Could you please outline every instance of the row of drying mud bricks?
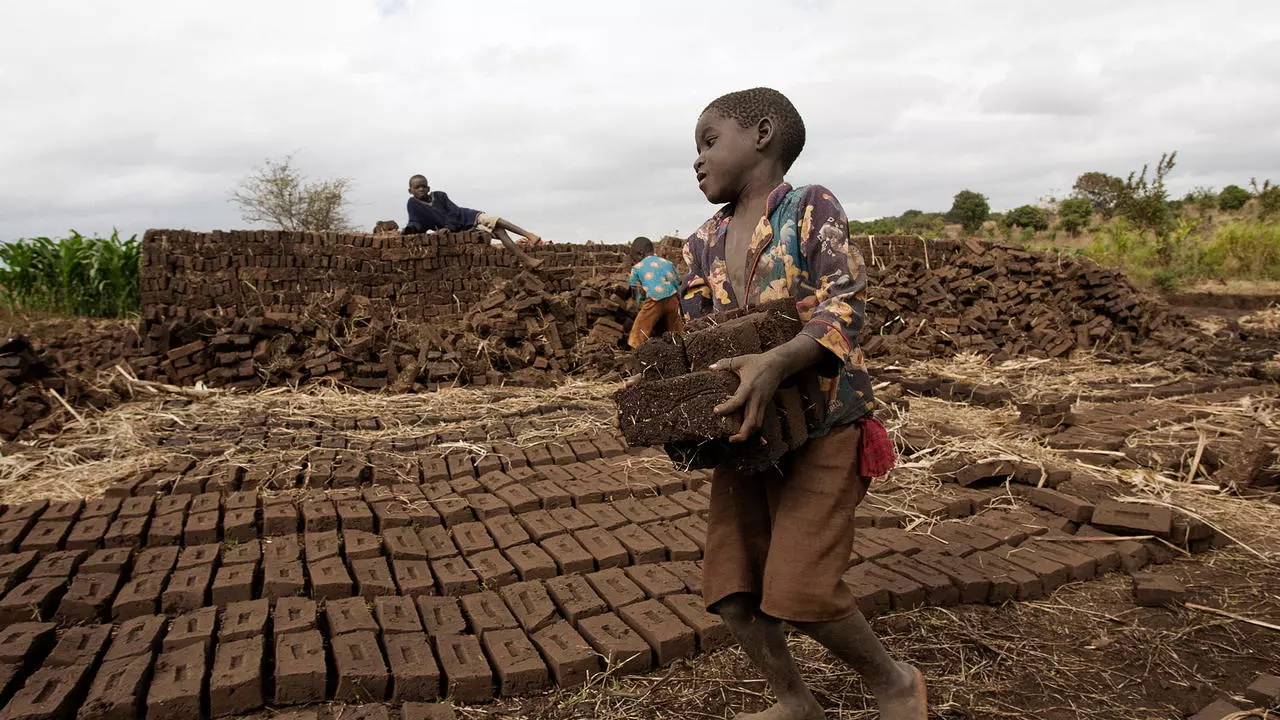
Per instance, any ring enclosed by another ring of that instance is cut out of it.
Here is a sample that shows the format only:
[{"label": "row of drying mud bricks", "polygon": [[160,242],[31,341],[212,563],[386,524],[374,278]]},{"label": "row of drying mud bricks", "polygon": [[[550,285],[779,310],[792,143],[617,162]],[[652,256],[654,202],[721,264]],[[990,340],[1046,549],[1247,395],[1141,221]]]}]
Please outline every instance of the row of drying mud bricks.
[{"label": "row of drying mud bricks", "polygon": [[733,395],[739,383],[735,372],[709,370],[718,360],[768,351],[798,336],[801,327],[794,301],[784,300],[693,321],[682,333],[669,333],[648,340],[636,350],[631,362],[641,381],[615,394],[621,431],[631,446],[666,446],[673,459],[699,467],[711,467],[723,460],[744,469],[759,469],[774,463],[790,450],[800,447],[808,438],[808,428],[821,420],[825,412],[818,376],[812,370],[796,374],[780,387],[764,416],[757,442],[731,449],[726,438],[739,430],[742,415],[720,416],[713,410]]},{"label": "row of drying mud bricks", "polygon": [[[455,313],[457,303],[470,304],[487,292],[495,280],[512,277],[521,270],[514,255],[491,243],[489,234],[474,231],[409,236],[275,231],[225,231],[201,232],[153,229],[144,233],[141,284],[143,310],[158,306],[181,308],[190,311],[229,309],[244,313],[252,309],[296,313],[323,300],[340,288],[365,299],[392,298],[410,319]],[[586,245],[548,245],[527,249],[528,253],[543,260],[546,268],[622,267],[628,259],[621,247]]]}]

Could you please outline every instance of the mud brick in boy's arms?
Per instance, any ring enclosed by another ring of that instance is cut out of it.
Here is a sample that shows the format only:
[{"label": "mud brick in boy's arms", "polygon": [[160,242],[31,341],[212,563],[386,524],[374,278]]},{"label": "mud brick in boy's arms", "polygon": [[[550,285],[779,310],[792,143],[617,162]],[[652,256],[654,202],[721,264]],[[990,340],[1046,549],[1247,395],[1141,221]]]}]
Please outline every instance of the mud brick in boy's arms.
[{"label": "mud brick in boy's arms", "polygon": [[641,383],[617,392],[613,398],[619,409],[619,420],[621,429],[629,445],[661,445],[668,442],[691,441],[730,436],[740,428],[740,417],[718,416],[713,409],[731,397],[738,385],[738,377],[733,372],[698,372],[668,379]]},{"label": "mud brick in boy's arms", "polygon": [[640,375],[646,380],[656,380],[675,377],[688,373],[688,361],[685,350],[683,336],[675,333],[666,334],[648,339],[638,347],[632,357],[634,374]]},{"label": "mud brick in boy's arms", "polygon": [[724,322],[693,333],[685,333],[684,338],[685,351],[691,370],[695,372],[706,370],[718,360],[761,352],[760,339],[757,332],[756,317],[746,316]]},{"label": "mud brick in boy's arms", "polygon": [[773,349],[795,338],[803,328],[794,299],[788,298],[760,304],[752,309],[757,312],[748,316],[754,320],[762,351]]}]

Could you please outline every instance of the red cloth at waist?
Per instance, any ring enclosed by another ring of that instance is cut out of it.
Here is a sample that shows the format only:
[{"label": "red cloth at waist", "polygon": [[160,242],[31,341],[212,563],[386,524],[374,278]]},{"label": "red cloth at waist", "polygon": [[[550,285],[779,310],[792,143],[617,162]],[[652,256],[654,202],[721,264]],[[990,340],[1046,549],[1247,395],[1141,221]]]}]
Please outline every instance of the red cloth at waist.
[{"label": "red cloth at waist", "polygon": [[865,416],[857,421],[861,428],[859,447],[859,475],[868,478],[878,477],[885,474],[895,466],[896,458],[894,446],[883,424],[873,417]]}]

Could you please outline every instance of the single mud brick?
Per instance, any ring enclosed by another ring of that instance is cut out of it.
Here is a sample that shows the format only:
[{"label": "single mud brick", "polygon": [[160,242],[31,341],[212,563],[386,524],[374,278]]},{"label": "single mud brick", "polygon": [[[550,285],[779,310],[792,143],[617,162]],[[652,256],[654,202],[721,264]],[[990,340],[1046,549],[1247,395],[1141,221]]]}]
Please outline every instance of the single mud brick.
[{"label": "single mud brick", "polygon": [[475,521],[475,515],[466,499],[461,497],[447,496],[432,501],[433,506],[441,517],[443,524],[450,527],[460,523]]},{"label": "single mud brick", "polygon": [[8,703],[1,716],[8,720],[53,720],[72,717],[88,679],[91,668],[86,664],[69,667],[43,667],[31,675]]},{"label": "single mud brick", "polygon": [[223,566],[251,564],[256,564],[260,562],[263,555],[261,542],[255,539],[229,543],[222,549],[220,561]]},{"label": "single mud brick", "polygon": [[353,583],[346,567],[339,557],[330,557],[323,560],[307,563],[307,571],[310,582],[312,598],[318,600],[327,600],[345,598],[352,596]]},{"label": "single mud brick", "polygon": [[428,635],[434,636],[439,635],[460,634],[466,632],[466,622],[462,615],[461,608],[457,597],[433,596],[420,596],[414,599],[424,628]]},{"label": "single mud brick", "polygon": [[482,584],[495,589],[518,581],[518,576],[514,566],[497,548],[470,555],[467,560]]},{"label": "single mud brick", "polygon": [[1045,592],[1049,593],[1071,580],[1071,569],[1040,554],[1038,547],[1024,546],[1019,548],[999,549],[995,551],[995,555],[1023,568],[1029,571],[1040,578]]},{"label": "single mud brick", "polygon": [[417,533],[424,546],[429,560],[436,560],[459,555],[459,551],[452,539],[451,531],[442,526],[417,528]]},{"label": "single mud brick", "polygon": [[576,687],[585,683],[589,674],[599,671],[599,659],[589,643],[567,623],[562,621],[553,623],[538,631],[530,634],[531,639],[545,658],[557,686],[564,688]]},{"label": "single mud brick", "polygon": [[139,548],[143,546],[146,538],[150,522],[146,516],[118,517],[108,529],[103,537],[103,546],[107,548]]},{"label": "single mud brick", "polygon": [[451,480],[449,484],[452,490],[454,495],[466,497],[472,494],[482,492],[483,488],[475,477],[468,476],[463,477]]},{"label": "single mud brick", "polygon": [[272,504],[264,507],[262,511],[262,530],[264,535],[268,537],[283,535],[292,535],[298,533],[299,523],[299,514],[297,508],[290,504]]},{"label": "single mud brick", "polygon": [[278,639],[281,635],[316,629],[317,607],[314,601],[306,598],[296,597],[285,597],[276,601],[272,616],[272,628],[274,634]]},{"label": "single mud brick", "polygon": [[620,527],[628,522],[627,518],[611,504],[603,503],[580,505],[579,510],[589,517],[601,528],[610,530]]},{"label": "single mud brick", "polygon": [[313,499],[301,503],[301,513],[303,520],[304,528],[307,533],[336,531],[338,527],[338,520],[334,503],[330,500]]},{"label": "single mud brick", "polygon": [[179,613],[197,610],[208,603],[209,590],[213,577],[213,564],[177,570],[171,575],[161,597],[161,607],[164,613]]},{"label": "single mud brick", "polygon": [[73,575],[90,554],[84,550],[68,550],[48,553],[43,556],[28,573],[27,579],[48,578],[68,579]]},{"label": "single mud brick", "polygon": [[511,510],[507,503],[496,495],[487,493],[477,492],[465,496],[475,516],[481,520],[499,515],[509,514]]},{"label": "single mud brick", "polygon": [[376,503],[371,506],[375,517],[375,523],[379,531],[384,532],[390,529],[410,527],[413,523],[413,517],[406,505],[395,500]]},{"label": "single mud brick", "polygon": [[72,525],[71,521],[40,521],[32,528],[22,540],[20,547],[22,551],[33,550],[43,552],[50,552],[60,549],[64,540],[71,530]]},{"label": "single mud brick", "polygon": [[499,694],[504,697],[525,695],[545,688],[549,681],[548,668],[525,632],[516,629],[487,632],[482,639],[482,643],[492,665],[497,681]]},{"label": "single mud brick", "polygon": [[416,560],[396,559],[391,561],[391,568],[399,594],[409,596],[435,594],[435,580],[431,572],[429,564],[426,560]]},{"label": "single mud brick", "polygon": [[494,541],[483,523],[477,522],[466,522],[453,526],[451,533],[452,540],[458,549],[465,555],[472,555],[495,547]]},{"label": "single mud brick", "polygon": [[705,552],[705,544],[707,533],[707,526],[705,520],[697,516],[690,516],[671,523],[693,541],[697,545],[699,549]]},{"label": "single mud brick", "polygon": [[192,514],[221,510],[222,506],[221,499],[221,495],[217,492],[204,492],[196,495],[192,497],[188,512]]},{"label": "single mud brick", "polygon": [[113,600],[112,609],[112,617],[117,623],[144,616],[154,615],[159,609],[159,602],[167,580],[167,573],[154,573],[139,575],[135,573],[134,577],[122,587]]},{"label": "single mud brick", "polygon": [[[104,517],[108,519],[114,518],[120,509],[123,501],[121,497],[102,497],[86,502],[80,514],[81,519],[86,518]],[[41,519],[45,519],[43,515]]]},{"label": "single mud brick", "polygon": [[681,658],[692,656],[696,649],[696,637],[693,631],[687,626],[666,606],[655,600],[648,600],[621,608],[617,611],[618,615],[634,629],[652,647],[658,666],[665,666]]},{"label": "single mud brick", "polygon": [[545,510],[535,510],[514,516],[533,540],[540,542],[544,539],[564,534],[566,530],[563,526],[554,520],[549,512]]},{"label": "single mud brick", "polygon": [[1078,497],[1047,488],[1018,485],[1014,485],[1010,487],[1017,494],[1023,497],[1030,503],[1077,523],[1089,523],[1094,511],[1094,505]]},{"label": "single mud brick", "polygon": [[183,540],[186,545],[193,545],[214,543],[218,541],[219,534],[220,512],[215,510],[207,512],[189,514],[184,527]]},{"label": "single mud brick", "polygon": [[530,542],[530,537],[516,516],[506,513],[484,519],[483,524],[498,548],[503,549]]},{"label": "single mud brick", "polygon": [[538,498],[543,509],[549,509],[569,507],[572,505],[572,496],[555,482],[546,480],[530,483],[526,487]]},{"label": "single mud brick", "polygon": [[700,595],[702,591],[702,569],[699,563],[694,561],[677,561],[659,564],[661,567],[677,577],[683,582],[688,592]]},{"label": "single mud brick", "polygon": [[866,562],[859,565],[869,582],[888,591],[890,595],[891,606],[895,610],[903,610],[912,609],[923,606],[927,600],[927,592],[925,587],[914,579],[906,577],[875,562]]},{"label": "single mud brick", "polygon": [[358,530],[349,530],[341,532],[343,553],[348,562],[365,559],[376,558],[382,556],[381,539],[378,535]]},{"label": "single mud brick", "polygon": [[83,622],[99,622],[107,618],[111,602],[121,582],[120,574],[111,573],[87,573],[81,572],[76,575],[59,605],[55,616],[60,620],[68,623]]},{"label": "single mud brick", "polygon": [[[985,573],[969,564],[962,558],[955,555],[933,551],[926,551],[914,556],[914,560],[940,573],[950,580],[959,591],[958,603],[981,603],[986,602],[991,592],[991,580]],[[903,572],[894,568],[897,572]]]},{"label": "single mud brick", "polygon": [[[1119,564],[1113,550],[1111,555],[1105,555],[1105,548],[1099,548],[1102,553],[1088,552],[1084,548],[1098,543],[1058,541],[1043,539],[1030,545],[1043,555],[1070,568],[1073,579],[1081,581],[1091,579],[1099,574],[1104,563],[1114,570]],[[1063,536],[1051,533],[1044,538]]]},{"label": "single mud brick", "polygon": [[1258,707],[1270,709],[1280,707],[1280,677],[1265,673],[1260,675],[1244,690],[1244,696],[1251,702]]},{"label": "single mud brick", "polygon": [[648,597],[654,599],[659,599],[667,595],[684,593],[686,589],[685,583],[678,577],[659,566],[650,564],[627,567],[624,571],[628,578],[641,588]]},{"label": "single mud brick", "polygon": [[47,619],[51,617],[66,588],[66,578],[39,578],[28,580],[14,587],[0,601],[0,628],[20,622]]},{"label": "single mud brick", "polygon": [[608,606],[582,575],[564,575],[545,582],[545,588],[563,616],[575,625],[583,618],[601,614],[608,611]]},{"label": "single mud brick", "polygon": [[338,501],[336,508],[340,526],[344,530],[359,530],[367,532],[373,532],[375,528],[373,514],[367,503],[360,499]]},{"label": "single mud brick", "polygon": [[383,542],[389,556],[393,559],[424,560],[428,557],[426,548],[418,535],[411,527],[397,527],[383,531]]},{"label": "single mud brick", "polygon": [[1188,718],[1188,720],[1225,720],[1230,717],[1235,717],[1241,712],[1242,708],[1226,700],[1220,699],[1213,702]]},{"label": "single mud brick", "polygon": [[112,625],[94,625],[90,626],[70,628],[63,633],[44,662],[44,667],[69,667],[79,665],[95,666],[104,653],[110,640],[112,629]]},{"label": "single mud brick", "polygon": [[40,519],[45,520],[61,520],[74,521],[80,517],[81,512],[85,506],[85,501],[78,499],[72,500],[50,502],[46,508],[40,515]]},{"label": "single mud brick", "polygon": [[274,705],[292,705],[319,702],[325,700],[327,681],[327,669],[324,640],[316,629],[276,636],[274,658]]},{"label": "single mud brick", "polygon": [[426,635],[420,631],[383,635],[383,641],[391,677],[390,699],[392,703],[430,700],[439,697],[441,689],[441,676]]},{"label": "single mud brick", "polygon": [[256,539],[258,535],[257,524],[257,512],[255,508],[237,508],[224,511],[222,530],[223,538],[229,542],[245,542]]},{"label": "single mud brick", "polygon": [[521,627],[531,633],[542,628],[559,619],[555,605],[542,585],[537,582],[521,582],[501,589],[500,594]]},{"label": "single mud brick", "polygon": [[613,502],[613,508],[623,515],[629,523],[639,524],[653,522],[662,519],[637,498],[622,498]]},{"label": "single mud brick", "polygon": [[472,478],[476,477],[471,459],[468,455],[461,453],[455,453],[446,456],[445,459],[451,481],[459,479]]},{"label": "single mud brick", "polygon": [[584,618],[578,623],[578,630],[581,634],[604,659],[610,668],[615,668],[622,673],[636,673],[648,671],[653,665],[652,652],[648,643],[618,616],[612,613],[605,613],[600,615]]},{"label": "single mud brick", "polygon": [[159,720],[188,720],[202,716],[202,697],[206,678],[207,658],[205,649],[195,644],[175,651],[162,653],[156,661],[154,673],[147,696],[147,718]]},{"label": "single mud brick", "polygon": [[569,448],[573,453],[577,461],[582,462],[588,462],[600,458],[600,451],[590,440],[570,440],[568,443]]},{"label": "single mud brick", "polygon": [[310,562],[322,560],[338,556],[342,548],[342,543],[337,531],[307,533],[304,540],[306,560]]},{"label": "single mud brick", "polygon": [[561,488],[570,496],[572,504],[576,507],[592,503],[602,502],[604,498],[603,490],[594,484],[583,479],[571,478],[556,481]]},{"label": "single mud brick", "polygon": [[401,596],[384,596],[375,599],[374,604],[377,623],[384,635],[408,632],[421,633],[423,629],[413,598]]},{"label": "single mud brick", "polygon": [[712,364],[721,359],[761,352],[760,338],[757,331],[755,317],[742,317],[715,325],[705,329],[683,335],[685,350],[690,369],[695,372],[707,370]]},{"label": "single mud brick", "polygon": [[271,613],[270,600],[265,599],[242,601],[228,604],[222,612],[218,628],[218,643],[226,643],[265,635],[268,622]]},{"label": "single mud brick", "polygon": [[430,703],[410,702],[403,705],[401,713],[402,720],[456,720],[457,716],[451,705],[442,703]]},{"label": "single mud brick", "polygon": [[880,582],[870,576],[867,571],[879,568],[872,562],[863,562],[853,565],[843,574],[842,581],[848,586],[854,597],[861,612],[868,618],[873,618],[888,611],[892,605],[892,600],[889,591],[881,586]]},{"label": "single mud brick", "polygon": [[964,523],[954,522],[941,522],[934,524],[930,531],[933,536],[949,544],[948,553],[955,555],[965,556],[976,550],[992,550],[1001,544],[1001,540],[980,529]]},{"label": "single mud brick", "polygon": [[305,588],[305,581],[303,565],[300,561],[268,561],[263,564],[262,595],[272,599],[291,597],[300,594]]},{"label": "single mud brick", "polygon": [[705,653],[730,645],[733,636],[717,615],[707,612],[702,597],[688,594],[666,596],[662,603],[687,626],[692,629],[697,639],[698,648]]},{"label": "single mud brick", "polygon": [[174,494],[158,497],[156,499],[153,515],[157,517],[173,513],[186,513],[190,505],[192,496],[189,494]]},{"label": "single mud brick", "polygon": [[218,608],[209,607],[192,612],[174,618],[163,641],[163,651],[167,652],[184,648],[193,645],[198,645],[207,650],[211,648],[216,634],[218,615]]},{"label": "single mud brick", "polygon": [[219,644],[217,650],[210,679],[209,694],[209,714],[214,718],[245,713],[261,708],[264,704],[263,669],[264,642],[261,636]]},{"label": "single mud brick", "polygon": [[440,458],[421,458],[419,461],[419,468],[422,482],[427,484],[436,482],[445,481],[449,479],[448,467],[444,460]]},{"label": "single mud brick", "polygon": [[550,452],[545,445],[535,445],[524,449],[525,455],[530,467],[537,467],[550,466],[554,464],[554,460],[551,456]]},{"label": "single mud brick", "polygon": [[614,400],[618,407],[621,428],[630,446],[661,445],[668,442],[697,441],[731,435],[738,429],[739,421],[714,413],[714,408],[730,397],[737,388],[739,378],[732,372],[697,372],[673,378],[642,383],[615,393]]},{"label": "single mud brick", "polygon": [[553,509],[548,511],[551,520],[571,532],[596,526],[595,521],[575,507],[563,507]]},{"label": "single mud brick", "polygon": [[510,484],[498,490],[492,495],[507,505],[511,513],[524,513],[541,508],[541,500],[531,489],[519,484]]},{"label": "single mud brick", "polygon": [[[865,536],[865,533],[858,533],[855,537],[852,550],[855,558],[855,562],[874,560],[884,557],[893,553],[891,549]],[[971,552],[972,548],[967,549]]]},{"label": "single mud brick", "polygon": [[182,541],[186,518],[183,513],[170,513],[170,514],[154,518],[148,527],[147,538],[147,545],[151,546],[164,545],[177,545]]},{"label": "single mud brick", "polygon": [[477,479],[477,483],[485,492],[492,493],[501,488],[516,482],[516,479],[511,475],[502,471],[494,471],[482,475]]},{"label": "single mud brick", "polygon": [[337,682],[333,700],[348,702],[382,701],[386,699],[389,680],[387,668],[375,632],[364,631],[341,635],[331,640],[331,649]]},{"label": "single mud brick", "polygon": [[1133,575],[1134,598],[1137,605],[1147,607],[1155,607],[1169,605],[1179,605],[1185,600],[1186,588],[1180,581],[1168,574],[1147,572],[1140,572]]},{"label": "single mud brick", "polygon": [[141,702],[146,689],[152,666],[152,657],[150,653],[140,656],[126,657],[103,663],[97,673],[77,716],[81,720],[133,720],[142,717]]},{"label": "single mud brick", "polygon": [[183,549],[179,555],[176,565],[176,570],[182,570],[204,566],[212,566],[217,563],[221,554],[222,546],[216,543],[190,546]]},{"label": "single mud brick", "polygon": [[474,592],[478,586],[479,582],[476,572],[472,570],[465,560],[460,557],[450,557],[431,561],[431,568],[439,587],[441,594],[454,596]]},{"label": "single mud brick", "polygon": [[[992,580],[992,594],[1005,588],[1009,582],[1014,583],[1014,598],[1020,600],[1032,600],[1042,598],[1046,592],[1043,579],[1026,568],[1008,561],[991,552],[979,551],[966,558],[970,565],[986,573]],[[994,596],[988,599],[992,602],[998,602]]]},{"label": "single mud brick", "polygon": [[489,591],[464,595],[460,600],[462,610],[468,621],[472,632],[477,635],[482,636],[486,633],[493,630],[516,628],[518,623],[498,593]]},{"label": "single mud brick", "polygon": [[356,585],[356,592],[368,601],[378,596],[389,595],[396,595],[397,589],[387,558],[375,557],[359,560],[355,560],[350,563],[351,573]]},{"label": "single mud brick", "polygon": [[254,596],[255,582],[257,567],[253,565],[241,565],[225,566],[217,570],[211,590],[211,601],[215,606],[224,607],[232,603],[252,600]]},{"label": "single mud brick", "polygon": [[56,629],[52,623],[30,622],[18,622],[9,625],[0,631],[0,662],[33,664],[32,660],[43,657],[54,646],[56,638]]},{"label": "single mud brick", "polygon": [[1164,538],[1170,538],[1173,527],[1173,510],[1166,507],[1122,502],[1110,500],[1105,500],[1097,504],[1092,519],[1092,526],[1120,534],[1151,534]]},{"label": "single mud brick", "polygon": [[441,635],[433,638],[445,683],[445,694],[456,701],[472,703],[485,702],[493,698],[494,690],[494,681],[490,667],[476,635]]},{"label": "single mud brick", "polygon": [[40,554],[34,550],[20,553],[0,554],[0,575],[9,579],[12,584],[16,584],[20,580],[25,579],[37,564],[40,559]]},{"label": "single mud brick", "polygon": [[557,563],[546,551],[535,545],[527,543],[506,550],[504,554],[515,570],[521,580],[546,579],[557,576]]},{"label": "single mud brick", "polygon": [[615,568],[624,566],[631,561],[631,555],[617,537],[600,527],[595,527],[575,532],[573,536],[594,559],[597,567],[601,569]]},{"label": "single mud brick", "polygon": [[667,559],[666,547],[638,525],[628,524],[616,529],[611,532],[627,551],[633,564],[639,564],[659,562]]},{"label": "single mud brick", "polygon": [[1003,513],[992,512],[975,516],[968,522],[974,527],[997,539],[1001,544],[1016,546],[1026,541],[1029,536],[1026,528],[1004,518]]},{"label": "single mud brick", "polygon": [[620,568],[614,568],[585,575],[585,579],[611,610],[616,611],[623,606],[643,601],[647,598],[644,590],[637,584]]},{"label": "single mud brick", "polygon": [[84,518],[76,521],[67,535],[63,546],[68,550],[96,550],[101,544],[109,527],[110,519],[103,516]]},{"label": "single mud brick", "polygon": [[662,521],[673,521],[691,514],[689,510],[669,497],[659,495],[653,497],[645,498],[641,502]]},{"label": "single mud brick", "polygon": [[406,511],[410,520],[409,526],[414,528],[437,526],[442,524],[441,517],[434,507],[426,500],[421,500],[407,505]]}]

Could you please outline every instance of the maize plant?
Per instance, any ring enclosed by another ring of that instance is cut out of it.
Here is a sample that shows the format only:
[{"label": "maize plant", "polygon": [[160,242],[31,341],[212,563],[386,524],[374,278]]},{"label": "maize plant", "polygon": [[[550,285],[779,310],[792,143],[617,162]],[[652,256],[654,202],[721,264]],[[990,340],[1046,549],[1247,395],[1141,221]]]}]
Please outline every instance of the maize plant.
[{"label": "maize plant", "polygon": [[0,246],[0,300],[11,309],[45,311],[63,314],[97,317],[122,317],[138,312],[140,299],[139,272],[141,246],[135,235],[123,241],[115,230],[109,238],[85,237],[72,230],[70,236],[59,239],[43,237],[21,239]]}]

